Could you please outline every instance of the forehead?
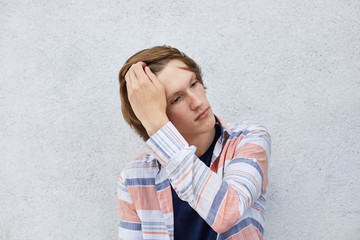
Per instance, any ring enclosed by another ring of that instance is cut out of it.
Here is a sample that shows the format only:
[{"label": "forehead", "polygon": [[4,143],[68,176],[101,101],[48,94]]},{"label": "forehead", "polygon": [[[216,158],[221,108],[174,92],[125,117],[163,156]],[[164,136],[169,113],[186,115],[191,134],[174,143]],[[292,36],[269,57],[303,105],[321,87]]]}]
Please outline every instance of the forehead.
[{"label": "forehead", "polygon": [[194,73],[188,70],[183,69],[181,68],[185,68],[188,66],[186,64],[179,60],[172,60],[168,62],[168,63],[161,72],[157,74],[157,76],[160,81],[164,86],[166,90],[178,90],[174,88],[179,88],[188,83],[195,75]]}]

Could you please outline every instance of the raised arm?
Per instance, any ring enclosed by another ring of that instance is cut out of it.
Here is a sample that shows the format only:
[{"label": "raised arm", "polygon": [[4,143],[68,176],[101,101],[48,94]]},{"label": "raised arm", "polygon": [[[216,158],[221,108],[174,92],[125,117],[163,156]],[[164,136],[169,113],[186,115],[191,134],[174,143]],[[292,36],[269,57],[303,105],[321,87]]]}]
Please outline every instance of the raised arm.
[{"label": "raised arm", "polygon": [[186,141],[172,124],[173,123],[169,122],[157,132],[147,141],[147,145],[152,152],[158,159],[167,172],[171,183],[174,189],[182,200],[187,201],[212,228],[217,232],[221,233],[226,231],[239,221],[243,217],[245,212],[259,197],[266,187],[267,183],[267,163],[270,156],[270,137],[266,130],[262,127],[258,125],[251,125],[246,128],[240,136],[228,140],[220,156],[218,169],[224,174],[218,174],[214,172],[195,156],[195,146],[189,146]]}]

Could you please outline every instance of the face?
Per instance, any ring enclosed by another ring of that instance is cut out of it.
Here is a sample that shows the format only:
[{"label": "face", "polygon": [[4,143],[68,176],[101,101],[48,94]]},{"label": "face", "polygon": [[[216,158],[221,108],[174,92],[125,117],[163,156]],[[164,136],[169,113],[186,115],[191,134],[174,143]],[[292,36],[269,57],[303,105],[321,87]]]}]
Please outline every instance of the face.
[{"label": "face", "polygon": [[167,108],[166,112],[169,119],[188,142],[202,135],[205,137],[211,135],[214,130],[215,119],[210,105],[207,99],[204,87],[198,81],[194,73],[187,70],[181,69],[181,67],[187,67],[181,60],[171,60],[166,66],[157,76],[161,83],[164,85],[167,99]]}]

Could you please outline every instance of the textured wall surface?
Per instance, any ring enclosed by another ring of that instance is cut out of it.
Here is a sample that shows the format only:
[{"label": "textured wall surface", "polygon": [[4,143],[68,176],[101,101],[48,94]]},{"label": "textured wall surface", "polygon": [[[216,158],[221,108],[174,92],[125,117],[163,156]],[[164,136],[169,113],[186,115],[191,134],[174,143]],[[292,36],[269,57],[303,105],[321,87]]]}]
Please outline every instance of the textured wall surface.
[{"label": "textured wall surface", "polygon": [[266,240],[335,239],[358,240],[360,231],[360,203],[359,198],[360,150],[360,3],[356,0],[330,0],[218,1],[166,1],[115,0],[105,1],[20,1],[0,0],[0,155],[0,240],[32,240],[117,239],[117,209],[116,184],[119,173],[124,164],[144,150],[143,144],[122,119],[118,89],[117,74],[125,60],[140,49],[166,44],[179,48],[197,61],[202,68],[209,98],[215,113],[226,121],[255,120],[266,126],[272,135],[273,153],[271,161],[265,234]]}]

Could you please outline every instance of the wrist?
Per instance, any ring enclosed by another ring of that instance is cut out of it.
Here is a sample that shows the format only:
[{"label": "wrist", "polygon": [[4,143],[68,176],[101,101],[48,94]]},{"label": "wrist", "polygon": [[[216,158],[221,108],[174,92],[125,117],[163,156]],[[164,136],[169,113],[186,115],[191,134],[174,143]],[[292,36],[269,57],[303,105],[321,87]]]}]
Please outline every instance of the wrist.
[{"label": "wrist", "polygon": [[155,121],[153,123],[149,124],[146,126],[144,126],[150,138],[153,134],[154,134],[165,125],[169,122],[169,120],[166,115],[166,117],[159,118]]}]

